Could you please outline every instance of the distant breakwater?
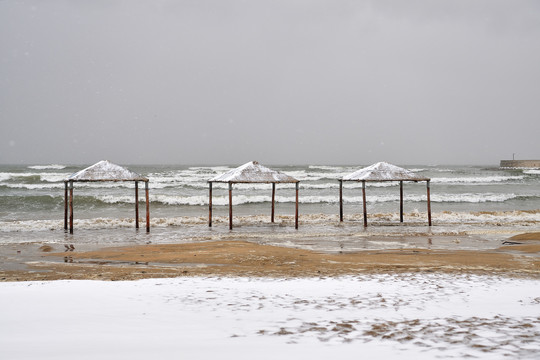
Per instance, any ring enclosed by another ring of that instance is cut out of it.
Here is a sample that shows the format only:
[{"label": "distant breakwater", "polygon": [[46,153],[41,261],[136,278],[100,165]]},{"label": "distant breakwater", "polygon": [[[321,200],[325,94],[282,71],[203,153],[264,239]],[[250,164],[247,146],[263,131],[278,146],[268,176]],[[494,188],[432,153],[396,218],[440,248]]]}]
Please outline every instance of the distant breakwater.
[{"label": "distant breakwater", "polygon": [[540,160],[501,160],[500,163],[500,167],[503,168],[540,168]]}]

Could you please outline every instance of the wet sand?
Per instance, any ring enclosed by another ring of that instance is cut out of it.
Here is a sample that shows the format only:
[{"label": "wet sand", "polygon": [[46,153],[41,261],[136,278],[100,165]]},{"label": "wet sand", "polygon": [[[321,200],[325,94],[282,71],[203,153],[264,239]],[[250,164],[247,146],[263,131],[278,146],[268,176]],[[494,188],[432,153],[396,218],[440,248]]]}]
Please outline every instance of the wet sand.
[{"label": "wet sand", "polygon": [[[365,273],[424,272],[473,273],[540,278],[540,232],[516,235],[503,242],[498,249],[463,250],[415,248],[358,251],[354,252],[323,253],[308,250],[266,245],[245,241],[212,241],[181,244],[153,244],[119,247],[94,248],[90,246],[73,248],[56,245],[11,245],[2,249],[4,260],[0,266],[0,281],[15,281],[77,279],[126,280],[187,276],[233,276],[282,277],[286,278],[299,277],[353,275]],[[11,252],[8,257],[5,252]]]}]

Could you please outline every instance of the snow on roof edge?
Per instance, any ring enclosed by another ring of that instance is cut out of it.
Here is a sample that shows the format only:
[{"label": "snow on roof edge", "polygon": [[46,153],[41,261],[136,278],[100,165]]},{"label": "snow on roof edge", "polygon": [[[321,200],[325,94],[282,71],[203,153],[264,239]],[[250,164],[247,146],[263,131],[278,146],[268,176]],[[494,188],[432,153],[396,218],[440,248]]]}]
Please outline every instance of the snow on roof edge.
[{"label": "snow on roof edge", "polygon": [[124,167],[112,163],[107,160],[102,160],[97,163],[79,171],[69,176],[65,181],[149,181],[149,179]]},{"label": "snow on roof edge", "polygon": [[369,166],[358,170],[341,178],[342,181],[371,181],[375,182],[380,181],[430,181],[429,178],[419,176],[412,171],[384,162],[379,162]]},{"label": "snow on roof edge", "polygon": [[271,169],[259,164],[257,161],[251,161],[211,179],[207,182],[241,183],[296,183],[300,181],[282,172]]}]

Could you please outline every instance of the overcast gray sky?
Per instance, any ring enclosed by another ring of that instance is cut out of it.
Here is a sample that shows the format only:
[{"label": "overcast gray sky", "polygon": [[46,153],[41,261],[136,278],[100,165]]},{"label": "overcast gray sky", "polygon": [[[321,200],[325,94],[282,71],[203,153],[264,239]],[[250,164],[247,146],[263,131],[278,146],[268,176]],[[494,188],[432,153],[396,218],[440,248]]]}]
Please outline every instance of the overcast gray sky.
[{"label": "overcast gray sky", "polygon": [[501,158],[540,158],[540,1],[454,0],[443,1],[281,0],[89,0],[2,0],[0,4],[0,163],[93,163],[105,158],[117,163],[238,164],[253,160],[268,164],[366,164],[384,160],[398,164],[497,164]]}]

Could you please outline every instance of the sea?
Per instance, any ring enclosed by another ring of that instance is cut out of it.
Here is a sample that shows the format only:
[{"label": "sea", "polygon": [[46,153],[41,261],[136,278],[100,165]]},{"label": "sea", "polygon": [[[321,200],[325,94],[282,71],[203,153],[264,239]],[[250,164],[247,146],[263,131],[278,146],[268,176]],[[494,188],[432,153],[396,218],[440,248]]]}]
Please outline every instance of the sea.
[{"label": "sea", "polygon": [[193,241],[243,239],[262,243],[329,251],[415,246],[429,235],[431,247],[449,248],[459,241],[461,248],[491,246],[515,233],[540,231],[540,169],[502,169],[494,166],[399,165],[430,179],[431,202],[433,226],[428,227],[426,183],[404,182],[404,223],[399,220],[399,182],[368,183],[366,188],[368,227],[363,226],[361,183],[344,182],[344,222],[339,222],[339,178],[371,164],[345,165],[305,165],[299,166],[265,165],[299,179],[299,230],[294,229],[295,184],[276,184],[275,223],[270,222],[271,184],[234,184],[233,189],[233,231],[228,228],[228,192],[226,184],[213,183],[213,227],[208,227],[208,207],[209,201],[208,180],[238,166],[125,165],[128,169],[149,178],[151,232],[146,234],[144,186],[140,184],[139,197],[140,230],[135,229],[135,195],[133,182],[74,183],[74,234],[64,232],[64,179],[87,166],[82,165],[48,164],[0,165],[0,244],[41,243],[111,245],[188,242]]}]

